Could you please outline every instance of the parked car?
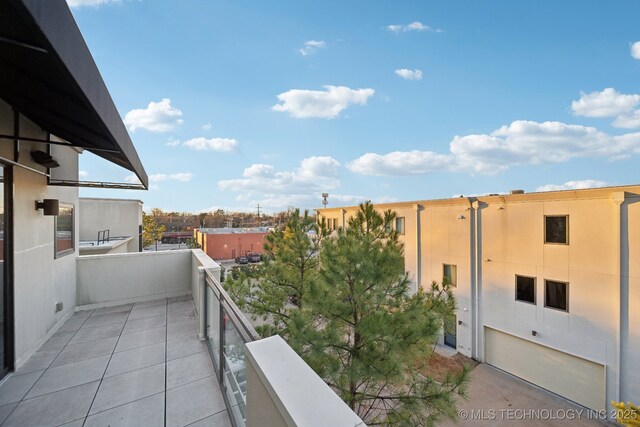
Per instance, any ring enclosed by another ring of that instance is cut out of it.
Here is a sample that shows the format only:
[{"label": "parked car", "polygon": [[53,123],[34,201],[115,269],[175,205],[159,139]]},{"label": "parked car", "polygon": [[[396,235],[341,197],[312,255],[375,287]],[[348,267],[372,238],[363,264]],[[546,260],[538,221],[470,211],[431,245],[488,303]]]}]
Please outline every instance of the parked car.
[{"label": "parked car", "polygon": [[246,256],[251,263],[256,263],[261,261],[261,257],[260,254],[254,253],[250,253],[246,255]]},{"label": "parked car", "polygon": [[249,259],[245,256],[240,256],[235,259],[235,262],[238,264],[247,264],[249,263]]}]

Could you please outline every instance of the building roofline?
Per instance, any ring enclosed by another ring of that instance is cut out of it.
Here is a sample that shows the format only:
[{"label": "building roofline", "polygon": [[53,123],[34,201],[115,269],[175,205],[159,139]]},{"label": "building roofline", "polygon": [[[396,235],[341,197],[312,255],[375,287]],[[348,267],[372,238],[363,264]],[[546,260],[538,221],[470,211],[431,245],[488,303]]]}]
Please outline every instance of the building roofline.
[{"label": "building roofline", "polygon": [[[610,198],[612,193],[623,192],[636,193],[640,198],[640,184],[635,184],[631,185],[624,185],[583,189],[569,190],[562,190],[542,192],[535,192],[516,194],[501,194],[451,198],[443,199],[429,199],[410,201],[374,204],[377,208],[388,209],[403,207],[409,208],[416,205],[427,206],[452,205],[467,205],[472,203],[477,200],[483,202],[489,202],[493,203],[500,201],[503,203],[512,203],[541,200],[560,200],[583,199],[597,199]],[[317,213],[325,213],[345,209],[353,209],[358,208],[358,204],[349,206],[344,206],[325,208],[319,208],[313,209]]]}]

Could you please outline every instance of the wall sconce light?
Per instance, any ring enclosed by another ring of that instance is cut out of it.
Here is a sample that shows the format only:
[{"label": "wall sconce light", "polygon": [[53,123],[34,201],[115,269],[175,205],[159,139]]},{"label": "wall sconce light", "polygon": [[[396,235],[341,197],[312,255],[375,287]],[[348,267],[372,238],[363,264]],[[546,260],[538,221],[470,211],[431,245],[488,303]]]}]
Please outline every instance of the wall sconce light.
[{"label": "wall sconce light", "polygon": [[59,200],[55,199],[44,199],[42,202],[38,201],[35,202],[35,210],[43,210],[44,215],[49,216],[55,216],[59,215]]},{"label": "wall sconce light", "polygon": [[48,168],[56,168],[60,166],[57,160],[50,155],[42,151],[32,151],[31,154],[32,159],[37,163]]},{"label": "wall sconce light", "polygon": [[533,330],[531,331],[532,335],[533,336],[537,336],[537,331]]},{"label": "wall sconce light", "polygon": [[461,220],[466,218],[465,217],[465,216],[461,214],[457,216],[457,219]]}]

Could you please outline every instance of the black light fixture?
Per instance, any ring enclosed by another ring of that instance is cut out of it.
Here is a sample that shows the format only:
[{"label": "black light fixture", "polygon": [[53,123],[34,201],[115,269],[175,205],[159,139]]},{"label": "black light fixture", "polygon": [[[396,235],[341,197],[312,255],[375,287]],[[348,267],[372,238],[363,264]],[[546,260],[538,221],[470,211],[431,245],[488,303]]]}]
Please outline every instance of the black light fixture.
[{"label": "black light fixture", "polygon": [[59,216],[59,200],[55,199],[45,199],[42,201],[35,201],[35,209],[38,210],[42,209],[44,215],[49,216]]},{"label": "black light fixture", "polygon": [[42,151],[31,151],[31,156],[33,160],[37,163],[50,169],[59,167],[60,165],[57,160],[47,153]]}]

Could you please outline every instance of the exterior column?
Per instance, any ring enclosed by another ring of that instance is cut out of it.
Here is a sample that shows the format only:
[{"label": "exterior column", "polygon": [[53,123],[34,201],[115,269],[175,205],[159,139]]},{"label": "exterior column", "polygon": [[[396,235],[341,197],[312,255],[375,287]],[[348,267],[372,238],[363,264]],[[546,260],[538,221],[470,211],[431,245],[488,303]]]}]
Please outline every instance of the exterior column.
[{"label": "exterior column", "polygon": [[617,284],[616,289],[618,304],[618,327],[616,333],[616,357],[617,361],[616,374],[617,387],[615,387],[615,396],[608,396],[608,400],[613,399],[617,401],[623,400],[625,396],[625,376],[622,372],[626,372],[627,365],[626,352],[628,346],[629,328],[629,261],[628,212],[628,206],[625,199],[625,192],[617,192],[612,195],[613,202],[617,205],[617,214],[616,235],[617,241],[616,268]]},{"label": "exterior column", "polygon": [[[422,258],[421,253],[421,213],[424,209],[424,205],[416,204],[415,208],[416,214],[416,290],[415,288],[416,294],[420,288],[421,290],[422,284],[422,269],[421,262]],[[405,225],[405,233],[406,231],[406,223]]]},{"label": "exterior column", "polygon": [[472,325],[472,357],[477,360],[484,361],[483,329],[482,308],[482,239],[482,208],[488,206],[476,199],[471,202],[472,228],[471,245],[472,289],[471,293]]}]

